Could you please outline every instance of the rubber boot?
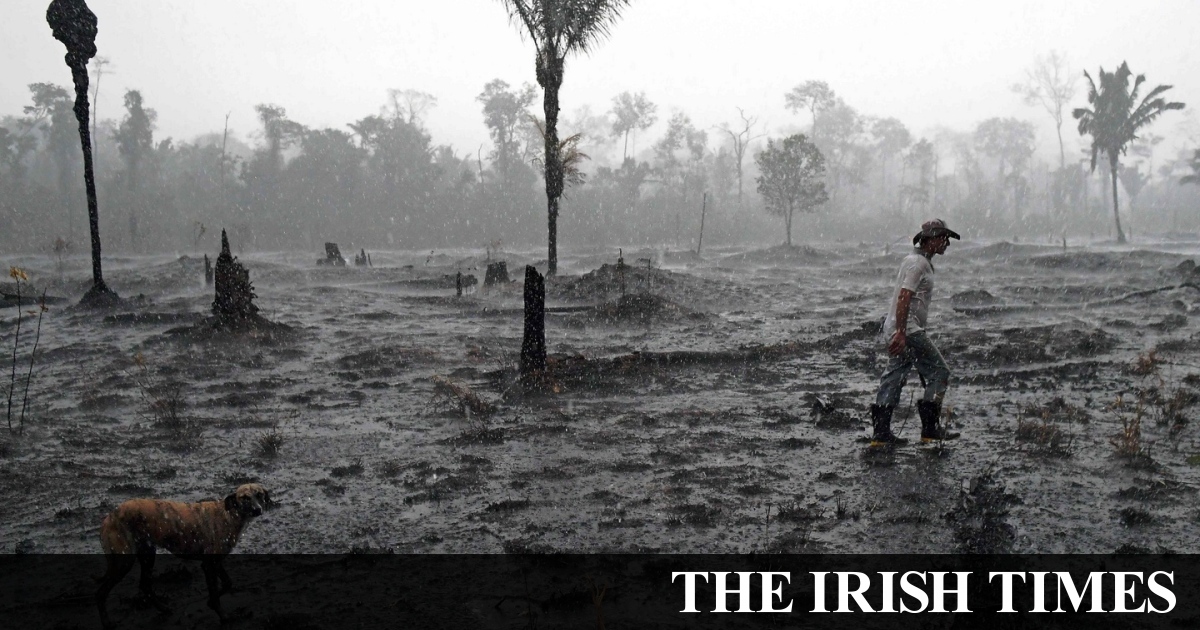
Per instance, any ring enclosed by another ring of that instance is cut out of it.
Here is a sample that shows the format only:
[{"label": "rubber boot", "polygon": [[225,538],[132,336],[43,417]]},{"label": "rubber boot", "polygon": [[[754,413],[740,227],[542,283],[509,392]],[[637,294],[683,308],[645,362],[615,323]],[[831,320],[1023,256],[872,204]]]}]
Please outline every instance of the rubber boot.
[{"label": "rubber boot", "polygon": [[918,401],[917,406],[922,425],[921,438],[924,443],[946,440],[951,440],[960,437],[960,433],[948,431],[940,426],[940,419],[941,405],[935,401]]},{"label": "rubber boot", "polygon": [[894,406],[883,406],[872,404],[870,408],[870,412],[872,417],[873,433],[870,446],[874,447],[894,445],[902,441],[893,434],[891,430],[891,422],[894,409]]}]

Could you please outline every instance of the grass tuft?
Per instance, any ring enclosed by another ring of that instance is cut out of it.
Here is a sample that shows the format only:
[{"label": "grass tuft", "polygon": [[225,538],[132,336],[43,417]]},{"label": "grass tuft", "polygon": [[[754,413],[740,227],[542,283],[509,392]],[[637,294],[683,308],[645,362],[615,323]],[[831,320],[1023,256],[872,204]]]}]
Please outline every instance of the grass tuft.
[{"label": "grass tuft", "polygon": [[273,458],[277,457],[286,441],[286,437],[278,427],[274,427],[261,433],[255,439],[256,449],[259,456],[266,458]]},{"label": "grass tuft", "polygon": [[1159,356],[1156,349],[1152,349],[1144,353],[1139,354],[1132,363],[1129,369],[1132,374],[1140,376],[1148,376],[1158,374],[1162,360]]}]

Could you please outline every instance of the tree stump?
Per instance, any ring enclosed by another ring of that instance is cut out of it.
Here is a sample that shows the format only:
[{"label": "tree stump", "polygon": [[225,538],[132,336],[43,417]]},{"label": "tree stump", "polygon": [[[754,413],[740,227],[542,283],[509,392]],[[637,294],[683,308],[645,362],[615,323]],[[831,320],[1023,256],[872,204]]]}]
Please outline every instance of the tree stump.
[{"label": "tree stump", "polygon": [[360,249],[360,254],[356,255],[354,261],[355,266],[368,266],[368,256],[365,251],[365,249]]},{"label": "tree stump", "polygon": [[219,324],[230,324],[247,323],[257,319],[258,307],[252,303],[256,295],[250,282],[248,270],[231,255],[229,244],[225,230],[222,230],[221,241],[222,250],[216,261],[215,274],[215,297],[212,307],[212,311]]},{"label": "tree stump", "polygon": [[501,283],[509,283],[510,279],[507,270],[506,262],[501,261],[488,264],[485,275],[484,286],[492,286]]},{"label": "tree stump", "polygon": [[456,272],[456,297],[461,297],[463,289],[463,276],[460,270],[459,272]]},{"label": "tree stump", "polygon": [[205,282],[206,286],[212,286],[214,283],[214,271],[209,257],[205,253],[204,258],[204,264]]},{"label": "tree stump", "polygon": [[325,245],[326,258],[318,260],[318,265],[322,265],[345,266],[347,261],[341,254],[337,243],[326,242]]},{"label": "tree stump", "polygon": [[625,273],[626,265],[623,258],[623,249],[619,249],[619,254],[616,266],[616,272],[620,288],[620,293],[623,298],[626,294]]},{"label": "tree stump", "polygon": [[544,374],[546,366],[545,319],[545,286],[543,276],[532,266],[526,266],[524,292],[524,335],[522,344],[520,368],[522,380],[529,384],[534,382],[539,376]]}]

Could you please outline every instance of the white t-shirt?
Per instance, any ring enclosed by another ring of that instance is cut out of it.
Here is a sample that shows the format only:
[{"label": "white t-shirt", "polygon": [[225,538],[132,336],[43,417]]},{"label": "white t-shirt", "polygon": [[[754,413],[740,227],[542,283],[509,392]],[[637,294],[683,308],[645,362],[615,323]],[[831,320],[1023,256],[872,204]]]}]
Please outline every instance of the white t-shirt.
[{"label": "white t-shirt", "polygon": [[914,293],[910,302],[906,334],[923,331],[927,323],[928,309],[932,296],[934,267],[919,249],[916,249],[901,262],[897,276],[897,281],[891,302],[889,312],[883,326],[883,333],[888,337],[894,334],[896,327],[896,306],[901,289],[908,289]]}]

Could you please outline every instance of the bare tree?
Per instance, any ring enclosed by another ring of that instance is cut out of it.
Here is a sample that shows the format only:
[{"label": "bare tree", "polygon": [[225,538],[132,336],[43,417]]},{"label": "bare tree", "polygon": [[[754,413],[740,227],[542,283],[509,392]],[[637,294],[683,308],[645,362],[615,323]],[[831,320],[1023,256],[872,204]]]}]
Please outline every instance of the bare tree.
[{"label": "bare tree", "polygon": [[412,89],[388,89],[388,96],[391,106],[391,116],[399,118],[404,118],[408,124],[415,125],[422,121],[422,117],[425,112],[437,105],[437,98],[428,93]]},{"label": "bare tree", "polygon": [[227,112],[222,137],[221,152],[219,165],[220,179],[220,183],[223,191],[225,184],[225,168],[227,164],[227,145],[229,126],[228,124],[230,116],[232,112]]},{"label": "bare tree", "polygon": [[[94,151],[98,151],[99,136],[97,134],[97,123],[99,119],[98,112],[98,99],[100,91],[100,84],[101,78],[105,72],[105,67],[111,65],[110,60],[106,57],[102,56],[98,56],[92,59],[93,72],[96,78],[92,98],[92,131],[93,147]],[[93,156],[93,163],[95,163],[95,156]]]},{"label": "bare tree", "polygon": [[733,145],[736,162],[736,167],[738,190],[737,198],[739,205],[742,201],[743,185],[743,159],[749,143],[756,139],[761,138],[762,134],[752,135],[752,128],[759,120],[755,117],[748,117],[742,108],[738,107],[739,114],[743,122],[742,129],[735,133],[730,127],[728,123],[722,123],[720,129],[730,136]]},{"label": "bare tree", "polygon": [[1012,91],[1022,96],[1026,105],[1032,106],[1039,104],[1049,113],[1055,122],[1060,148],[1060,169],[1065,168],[1065,150],[1061,130],[1064,119],[1064,109],[1075,95],[1078,75],[1070,70],[1066,56],[1056,51],[1051,51],[1046,57],[1039,56],[1032,67],[1026,70],[1026,80],[1011,87]]}]

